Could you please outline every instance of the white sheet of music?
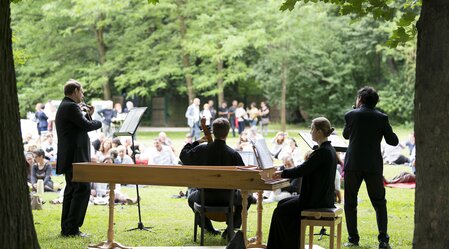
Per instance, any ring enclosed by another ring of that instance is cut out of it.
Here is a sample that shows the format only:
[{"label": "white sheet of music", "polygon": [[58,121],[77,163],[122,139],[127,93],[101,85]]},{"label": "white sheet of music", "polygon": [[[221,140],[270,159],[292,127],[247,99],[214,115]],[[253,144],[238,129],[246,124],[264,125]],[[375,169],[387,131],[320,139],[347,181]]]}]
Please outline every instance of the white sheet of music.
[{"label": "white sheet of music", "polygon": [[260,168],[265,169],[274,167],[273,162],[270,151],[269,150],[266,144],[266,143],[265,139],[257,139],[254,143],[255,149],[256,149],[259,156],[261,165],[260,166],[259,164]]}]

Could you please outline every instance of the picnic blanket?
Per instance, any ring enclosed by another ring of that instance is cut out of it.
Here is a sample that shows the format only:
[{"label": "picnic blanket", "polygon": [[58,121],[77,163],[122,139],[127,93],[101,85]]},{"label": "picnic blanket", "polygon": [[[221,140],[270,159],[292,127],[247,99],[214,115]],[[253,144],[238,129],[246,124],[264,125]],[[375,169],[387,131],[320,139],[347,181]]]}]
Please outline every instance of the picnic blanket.
[{"label": "picnic blanket", "polygon": [[416,182],[409,182],[407,183],[395,183],[385,184],[386,187],[395,188],[400,188],[415,189],[416,185]]}]

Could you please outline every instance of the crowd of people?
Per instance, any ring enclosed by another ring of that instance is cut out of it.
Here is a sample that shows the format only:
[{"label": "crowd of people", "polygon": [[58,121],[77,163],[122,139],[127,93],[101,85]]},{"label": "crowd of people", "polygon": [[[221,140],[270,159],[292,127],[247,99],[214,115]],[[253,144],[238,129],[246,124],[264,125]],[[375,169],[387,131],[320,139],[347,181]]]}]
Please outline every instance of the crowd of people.
[{"label": "crowd of people", "polygon": [[194,98],[186,111],[185,116],[187,120],[187,124],[190,128],[190,135],[196,140],[200,138],[200,118],[204,117],[206,120],[206,125],[212,124],[213,120],[219,117],[227,119],[229,121],[232,132],[232,136],[236,137],[236,128],[239,135],[245,130],[245,127],[256,127],[260,125],[261,134],[268,135],[268,125],[270,121],[270,111],[266,102],[262,101],[260,104],[260,108],[258,108],[255,102],[250,103],[250,108],[245,109],[245,104],[234,99],[229,107],[227,102],[223,101],[217,111],[214,106],[214,102],[211,100],[204,104],[202,110],[200,110],[200,106],[201,102],[199,98]]},{"label": "crowd of people", "polygon": [[[138,142],[134,143],[131,137],[112,138],[111,124],[122,110],[120,105],[108,105],[98,113],[103,121],[92,120],[96,108],[80,109],[84,93],[81,84],[74,80],[69,80],[64,87],[65,96],[55,114],[44,114],[45,105],[37,104],[35,116],[39,137],[34,140],[28,133],[24,137],[24,153],[28,166],[28,179],[30,190],[36,191],[40,180],[45,191],[57,191],[62,186],[55,186],[52,180],[53,169],[56,164],[56,174],[64,174],[66,184],[59,202],[63,203],[61,222],[61,236],[86,236],[79,229],[83,222],[88,202],[107,204],[108,185],[101,183],[81,183],[72,181],[73,170],[72,163],[89,161],[107,164],[182,165],[226,165],[239,166],[254,164],[255,160],[249,162],[247,155],[254,155],[256,140],[265,143],[270,112],[266,103],[261,101],[260,108],[253,102],[247,110],[244,103],[234,100],[229,108],[224,101],[216,111],[212,100],[208,101],[200,111],[200,99],[195,98],[185,113],[190,132],[186,135],[183,148],[176,148],[166,133],[160,132],[148,147]],[[357,197],[361,184],[364,180],[377,217],[379,248],[390,248],[387,230],[387,211],[384,184],[415,181],[414,174],[405,172],[390,180],[385,180],[383,173],[383,163],[407,164],[415,168],[414,156],[416,152],[413,132],[402,146],[388,121],[388,116],[375,109],[379,97],[372,87],[364,87],[358,91],[354,110],[347,112],[342,136],[350,140],[346,154],[337,153],[328,138],[335,130],[324,116],[312,121],[310,135],[319,147],[309,151],[303,156],[295,139],[284,131],[277,132],[275,136],[269,140],[267,152],[271,158],[281,164],[272,179],[288,178],[290,183],[288,187],[264,194],[265,202],[279,202],[272,216],[267,248],[298,248],[300,210],[311,208],[331,208],[336,203],[344,202],[348,240],[345,246],[359,246],[360,236],[357,229]],[[235,189],[235,207],[234,228],[239,228],[241,224],[242,195]],[[132,204],[138,200],[121,193],[121,186],[117,183],[115,194],[115,203]],[[211,129],[216,139],[209,141],[200,135],[200,118],[205,119],[205,125]],[[209,190],[213,197],[208,203],[220,203],[225,199],[223,190]],[[199,200],[198,189],[188,189],[188,205],[193,209],[193,203]],[[227,145],[228,134],[235,136],[236,129],[239,135],[238,142],[233,146]],[[205,230],[213,234],[220,234],[206,218]],[[89,131],[96,131],[96,138],[90,142]],[[403,156],[402,149],[409,148],[409,157]],[[255,197],[249,196],[248,203],[255,203]],[[343,181],[345,186],[343,197],[340,187]],[[132,109],[133,105],[127,104],[126,110]],[[380,144],[383,138],[386,144]]]}]

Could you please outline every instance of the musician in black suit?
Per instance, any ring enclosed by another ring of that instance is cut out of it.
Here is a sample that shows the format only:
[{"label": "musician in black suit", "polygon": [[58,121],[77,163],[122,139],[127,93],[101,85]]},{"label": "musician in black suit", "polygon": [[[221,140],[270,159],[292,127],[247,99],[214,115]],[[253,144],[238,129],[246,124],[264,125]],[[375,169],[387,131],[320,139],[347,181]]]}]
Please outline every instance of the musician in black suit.
[{"label": "musician in black suit", "polygon": [[57,111],[55,121],[58,139],[57,168],[57,174],[64,174],[66,183],[63,201],[61,223],[61,236],[80,236],[82,237],[87,236],[79,230],[83,223],[90,195],[90,183],[82,182],[72,182],[73,172],[73,168],[72,163],[79,162],[90,162],[90,140],[87,132],[101,128],[101,122],[90,118],[94,111],[94,107],[89,107],[85,110],[86,114],[82,113],[81,104],[84,97],[83,89],[80,83],[74,80],[69,80],[64,87],[64,97]]},{"label": "musician in black suit", "polygon": [[[206,144],[207,139],[203,137],[191,144],[186,144],[183,148],[180,154],[180,159],[184,165],[235,166],[244,166],[244,163],[239,153],[230,147],[226,145],[226,139],[228,135],[230,127],[230,124],[228,120],[224,118],[217,118],[212,125],[215,139],[212,143]],[[228,190],[212,189],[207,189],[205,192],[205,202],[209,205],[226,205],[229,198]],[[235,190],[234,203],[235,208],[234,217],[234,227],[237,228],[241,226],[242,220],[241,216],[242,206],[242,196],[239,190]],[[192,189],[189,191],[188,202],[193,211],[194,202],[200,202],[200,191],[196,189]],[[219,231],[215,230],[210,220],[206,216],[205,221],[205,230],[213,234],[219,234]],[[254,201],[253,198],[249,198],[248,207]]]},{"label": "musician in black suit", "polygon": [[379,111],[374,109],[379,99],[377,92],[371,87],[364,87],[358,91],[355,109],[345,114],[345,124],[343,132],[344,138],[349,139],[349,145],[345,156],[344,173],[344,187],[345,185],[344,205],[349,242],[344,246],[358,246],[359,242],[359,236],[357,228],[357,197],[362,181],[365,181],[368,193],[372,204],[376,212],[377,222],[379,234],[378,238],[379,242],[379,248],[389,248],[389,237],[387,233],[387,212],[385,194],[385,189],[383,183],[383,162],[380,143],[383,137],[388,144],[394,146],[398,145],[399,140],[389,123],[387,115]]},{"label": "musician in black suit", "polygon": [[325,117],[320,117],[312,120],[311,131],[312,139],[320,145],[316,150],[312,152],[308,159],[300,165],[282,171],[278,171],[273,175],[273,179],[302,177],[300,195],[294,196],[281,200],[274,211],[272,217],[268,239],[267,249],[295,249],[299,248],[300,223],[301,211],[305,209],[328,208],[334,208],[335,196],[335,178],[337,163],[336,152],[328,138],[334,130],[329,121]]}]

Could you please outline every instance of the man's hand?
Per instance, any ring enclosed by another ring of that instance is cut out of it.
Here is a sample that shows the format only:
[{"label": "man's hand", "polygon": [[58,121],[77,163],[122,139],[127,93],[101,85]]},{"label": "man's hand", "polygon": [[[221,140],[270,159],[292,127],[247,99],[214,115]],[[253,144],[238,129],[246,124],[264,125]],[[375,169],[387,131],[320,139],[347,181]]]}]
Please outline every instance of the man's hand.
[{"label": "man's hand", "polygon": [[283,178],[281,177],[282,171],[277,171],[272,175],[272,179],[277,180]]}]

